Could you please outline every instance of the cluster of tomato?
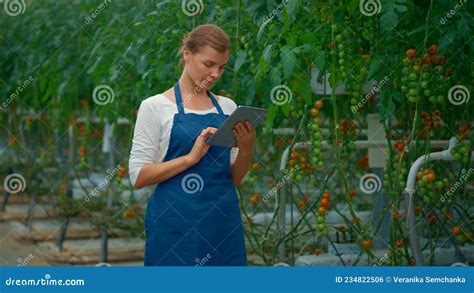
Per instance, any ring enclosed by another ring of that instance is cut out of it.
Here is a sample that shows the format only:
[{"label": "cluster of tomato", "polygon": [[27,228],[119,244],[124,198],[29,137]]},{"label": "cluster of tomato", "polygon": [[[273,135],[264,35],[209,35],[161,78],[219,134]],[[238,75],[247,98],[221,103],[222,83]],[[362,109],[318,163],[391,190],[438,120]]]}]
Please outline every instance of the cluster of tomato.
[{"label": "cluster of tomato", "polygon": [[343,141],[342,149],[344,153],[348,154],[352,154],[356,149],[355,141],[357,137],[357,125],[355,122],[347,120],[348,119],[342,119],[339,124],[339,128],[342,135]]},{"label": "cluster of tomato", "polygon": [[317,226],[318,230],[321,235],[326,236],[328,235],[328,229],[325,223],[326,216],[330,205],[330,200],[331,196],[328,192],[324,192],[318,209],[318,215],[317,220],[318,224]]},{"label": "cluster of tomato", "polygon": [[250,199],[250,203],[255,206],[260,200],[260,194],[258,193],[253,193],[255,194],[251,195]]},{"label": "cluster of tomato", "polygon": [[117,176],[115,178],[116,182],[116,186],[119,187],[123,187],[122,179],[125,175],[127,172],[127,166],[126,168],[124,164],[122,164],[117,173]]},{"label": "cluster of tomato", "polygon": [[312,118],[310,123],[307,125],[310,130],[311,136],[311,161],[313,165],[319,168],[323,168],[323,155],[322,146],[323,136],[322,131],[320,127],[320,119],[318,118],[319,112],[322,108],[323,104],[322,100],[317,100],[314,104],[311,110],[311,114]]},{"label": "cluster of tomato", "polygon": [[423,202],[429,204],[433,203],[433,201],[439,199],[440,195],[442,195],[447,186],[449,182],[447,178],[441,179],[436,180],[436,172],[431,168],[427,168],[419,171],[416,176],[416,180],[418,181],[419,189]]},{"label": "cluster of tomato", "polygon": [[420,125],[419,130],[416,131],[416,135],[420,137],[426,139],[431,137],[429,136],[433,133],[432,131],[433,129],[438,130],[442,128],[443,124],[442,120],[441,119],[441,110],[437,109],[433,111],[432,115],[424,111],[421,113],[422,119],[420,122]]},{"label": "cluster of tomato", "polygon": [[306,151],[293,149],[290,155],[290,159],[288,163],[288,167],[291,168],[290,175],[291,173],[292,179],[296,182],[301,182],[304,178],[306,176],[312,173],[316,168],[316,166],[312,165],[309,161],[304,152]]},{"label": "cluster of tomato", "polygon": [[469,138],[469,128],[470,128],[468,124],[464,124],[460,126],[458,130],[459,134],[457,135],[458,141],[458,142],[455,147],[451,149],[451,153],[456,161],[466,164],[469,162],[470,155],[470,151],[469,146],[463,141]]},{"label": "cluster of tomato", "polygon": [[309,196],[306,194],[304,195],[299,199],[298,203],[298,207],[301,209],[305,208],[307,204],[309,201]]},{"label": "cluster of tomato", "polygon": [[133,206],[133,208],[128,209],[123,212],[123,216],[126,218],[131,218],[135,217],[140,213],[142,208],[140,203],[135,203]]},{"label": "cluster of tomato", "polygon": [[472,243],[473,241],[473,233],[469,231],[465,231],[469,229],[467,229],[463,230],[459,225],[455,225],[457,226],[453,226],[451,230],[452,233],[455,237],[459,245],[463,245],[466,243]]},{"label": "cluster of tomato", "polygon": [[245,36],[242,36],[240,39],[241,43],[243,46],[246,52],[248,57],[248,61],[250,62],[250,71],[254,76],[256,72],[256,66],[257,68],[256,61],[256,55],[253,49],[254,48],[256,48],[256,46],[252,46],[250,43],[249,37]]},{"label": "cluster of tomato", "polygon": [[344,87],[350,98],[351,106],[356,106],[362,100],[363,94],[363,86],[367,78],[368,70],[367,66],[370,61],[370,55],[363,55],[363,50],[355,48],[355,44],[350,40],[354,39],[350,30],[345,30],[344,32],[335,36],[335,38],[337,45],[337,51],[339,70],[341,73],[341,77],[344,82]]},{"label": "cluster of tomato", "polygon": [[446,62],[446,58],[443,56],[438,57],[438,45],[432,45],[423,56],[417,57],[416,49],[409,49],[406,53],[406,57],[403,62],[404,66],[402,70],[403,76],[401,80],[401,90],[409,101],[413,103],[421,102],[422,97],[424,97],[432,104],[444,104],[446,101],[445,94],[449,85],[449,78],[452,73],[452,69],[447,69],[442,65]]},{"label": "cluster of tomato", "polygon": [[[80,147],[79,148],[79,156],[81,165],[85,165],[86,163],[87,150],[86,147],[87,141],[86,137],[87,138],[89,134],[89,128],[83,123],[77,123],[76,125],[78,130]],[[74,118],[71,118],[71,123],[74,125],[74,123],[72,120]]]},{"label": "cluster of tomato", "polygon": [[356,165],[357,167],[363,169],[361,170],[367,171],[369,167],[369,163],[368,154],[364,154],[361,158],[356,161]]},{"label": "cluster of tomato", "polygon": [[291,110],[290,111],[290,116],[297,121],[301,121],[300,120],[305,114],[304,110],[306,105],[304,100],[303,99],[298,93],[295,94],[296,106]]}]

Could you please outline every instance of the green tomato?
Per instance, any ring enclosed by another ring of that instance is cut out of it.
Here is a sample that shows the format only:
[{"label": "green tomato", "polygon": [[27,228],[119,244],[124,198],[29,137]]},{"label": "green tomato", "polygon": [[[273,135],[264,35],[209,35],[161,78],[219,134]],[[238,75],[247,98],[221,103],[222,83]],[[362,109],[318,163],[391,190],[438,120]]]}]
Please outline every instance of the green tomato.
[{"label": "green tomato", "polygon": [[465,235],[461,234],[459,235],[458,236],[457,234],[456,239],[461,245],[465,243],[466,242],[466,238]]},{"label": "green tomato", "polygon": [[437,98],[437,102],[441,104],[444,104],[445,102],[445,97],[441,95],[440,94]]},{"label": "green tomato", "polygon": [[412,81],[418,80],[417,79],[418,77],[416,73],[412,72],[414,73],[410,73],[409,75],[409,79]]}]

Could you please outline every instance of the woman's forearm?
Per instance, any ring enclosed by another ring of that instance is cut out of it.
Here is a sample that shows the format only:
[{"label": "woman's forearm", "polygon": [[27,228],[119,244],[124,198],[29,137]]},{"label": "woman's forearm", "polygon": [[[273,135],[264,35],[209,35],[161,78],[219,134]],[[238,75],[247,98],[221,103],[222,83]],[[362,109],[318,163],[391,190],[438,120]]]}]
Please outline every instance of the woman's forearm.
[{"label": "woman's forearm", "polygon": [[231,167],[232,178],[235,186],[238,187],[247,173],[253,156],[253,149],[247,151],[239,150],[239,152],[234,162]]},{"label": "woman's forearm", "polygon": [[140,170],[139,174],[135,183],[134,187],[139,189],[147,186],[157,184],[170,178],[184,171],[194,165],[194,164],[188,155],[185,155],[169,161],[159,163],[145,164]]}]

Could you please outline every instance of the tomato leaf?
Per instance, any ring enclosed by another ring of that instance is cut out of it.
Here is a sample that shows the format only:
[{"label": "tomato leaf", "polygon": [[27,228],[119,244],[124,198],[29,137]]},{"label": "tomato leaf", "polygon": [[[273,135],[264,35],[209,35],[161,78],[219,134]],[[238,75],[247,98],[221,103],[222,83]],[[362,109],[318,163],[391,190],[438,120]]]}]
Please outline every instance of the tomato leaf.
[{"label": "tomato leaf", "polygon": [[237,54],[234,65],[234,71],[236,71],[236,73],[245,62],[246,61],[247,53],[245,50],[240,50]]},{"label": "tomato leaf", "polygon": [[282,60],[283,72],[285,79],[289,79],[293,72],[296,64],[296,57],[294,53],[292,52],[288,46],[285,46],[282,50],[280,56]]},{"label": "tomato leaf", "polygon": [[407,0],[388,0],[383,2],[385,3],[381,8],[385,11],[380,19],[381,27],[382,31],[386,32],[392,30],[397,26],[399,18],[397,12],[402,13],[407,11],[407,6],[406,8]]},{"label": "tomato leaf", "polygon": [[370,65],[368,73],[367,80],[371,80],[380,68],[381,62],[379,58],[375,57],[372,61]]}]

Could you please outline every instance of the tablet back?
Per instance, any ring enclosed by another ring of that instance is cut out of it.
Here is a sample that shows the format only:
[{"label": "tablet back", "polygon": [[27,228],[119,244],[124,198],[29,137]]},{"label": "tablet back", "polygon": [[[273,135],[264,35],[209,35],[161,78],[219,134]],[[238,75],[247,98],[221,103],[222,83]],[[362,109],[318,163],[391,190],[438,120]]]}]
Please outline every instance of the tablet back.
[{"label": "tablet back", "polygon": [[265,109],[246,106],[239,106],[228,118],[224,123],[216,132],[212,137],[207,140],[207,143],[211,145],[223,146],[232,147],[236,147],[236,141],[232,129],[238,121],[244,122],[247,120],[251,122],[254,128],[255,128],[262,124],[266,118],[266,114],[267,110]]}]

